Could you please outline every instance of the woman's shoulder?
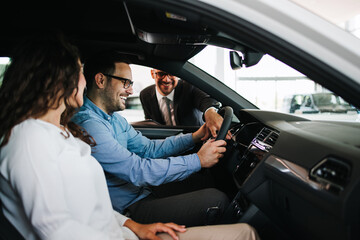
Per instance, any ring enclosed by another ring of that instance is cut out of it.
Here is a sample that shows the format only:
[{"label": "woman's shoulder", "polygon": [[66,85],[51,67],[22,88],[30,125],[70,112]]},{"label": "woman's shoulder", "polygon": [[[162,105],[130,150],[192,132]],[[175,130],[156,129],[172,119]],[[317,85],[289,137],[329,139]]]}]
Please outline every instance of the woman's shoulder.
[{"label": "woman's shoulder", "polygon": [[55,134],[60,135],[61,130],[56,130],[57,127],[53,125],[54,128],[42,121],[33,119],[28,119],[18,124],[12,129],[8,143],[2,147],[1,152],[1,165],[8,166],[8,169],[18,169],[23,168],[24,164],[29,163],[32,159],[38,162],[39,156],[45,156],[44,152],[52,152],[54,155],[59,154],[59,143],[58,139]]},{"label": "woman's shoulder", "polygon": [[41,142],[45,141],[45,142],[49,143],[48,141],[49,139],[53,139],[54,135],[58,135],[61,134],[62,130],[51,124],[41,120],[35,119],[27,119],[14,127],[11,132],[10,139],[20,143],[24,141],[27,142],[35,142],[33,143]]}]

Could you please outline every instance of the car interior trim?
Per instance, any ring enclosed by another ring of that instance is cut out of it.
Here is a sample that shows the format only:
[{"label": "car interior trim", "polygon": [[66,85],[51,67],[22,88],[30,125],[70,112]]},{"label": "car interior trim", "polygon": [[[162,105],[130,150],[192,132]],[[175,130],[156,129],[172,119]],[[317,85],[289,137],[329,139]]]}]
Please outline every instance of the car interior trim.
[{"label": "car interior trim", "polygon": [[309,178],[309,171],[302,167],[279,157],[274,155],[270,155],[265,161],[266,165],[271,167],[292,178],[296,179],[305,183],[311,187],[317,190],[325,190],[329,189],[330,185],[325,183],[319,183],[314,181]]}]

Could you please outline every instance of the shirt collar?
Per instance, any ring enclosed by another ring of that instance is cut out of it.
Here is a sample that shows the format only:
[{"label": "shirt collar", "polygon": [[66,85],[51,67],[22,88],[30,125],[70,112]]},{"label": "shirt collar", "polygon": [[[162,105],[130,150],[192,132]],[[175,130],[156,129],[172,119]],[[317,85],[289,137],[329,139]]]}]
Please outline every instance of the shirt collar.
[{"label": "shirt collar", "polygon": [[[156,86],[155,84],[156,96],[159,103],[164,96],[162,95],[161,94],[158,90]],[[166,96],[166,97],[172,101],[174,100],[174,89],[171,93]]]},{"label": "shirt collar", "polygon": [[106,120],[108,120],[108,122],[111,118],[111,115],[109,115],[102,110],[91,101],[88,97],[84,95],[84,103],[82,107],[82,108],[86,108],[89,109]]}]

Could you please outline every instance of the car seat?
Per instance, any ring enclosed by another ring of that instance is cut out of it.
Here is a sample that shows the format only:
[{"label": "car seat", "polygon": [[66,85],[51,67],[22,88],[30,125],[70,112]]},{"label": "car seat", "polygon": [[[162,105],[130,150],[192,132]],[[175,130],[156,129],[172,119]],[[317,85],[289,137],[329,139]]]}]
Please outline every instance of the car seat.
[{"label": "car seat", "polygon": [[25,240],[22,236],[8,220],[4,215],[2,209],[2,204],[0,200],[0,240]]}]

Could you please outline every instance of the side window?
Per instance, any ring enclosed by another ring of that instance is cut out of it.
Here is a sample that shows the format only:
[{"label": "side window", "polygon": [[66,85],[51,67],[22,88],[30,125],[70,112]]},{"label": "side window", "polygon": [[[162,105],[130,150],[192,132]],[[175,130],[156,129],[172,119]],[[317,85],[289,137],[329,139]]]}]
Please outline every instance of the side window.
[{"label": "side window", "polygon": [[311,107],[312,105],[311,97],[307,95],[304,100],[305,103],[305,107]]},{"label": "side window", "polygon": [[[132,71],[132,78],[134,82],[133,87],[133,94],[128,97],[126,101],[126,109],[123,111],[116,112],[126,118],[129,123],[133,123],[143,121],[145,120],[145,116],[143,108],[140,99],[140,92],[147,87],[155,84],[155,80],[151,77],[151,70],[152,68],[134,64],[129,64]],[[170,87],[166,88],[170,90]],[[186,81],[185,79],[181,81]],[[155,121],[157,120],[153,119]],[[166,76],[168,75],[163,75]]]},{"label": "side window", "polygon": [[303,101],[303,96],[301,95],[297,95],[294,97],[294,101],[295,103],[294,104],[302,105]]},{"label": "side window", "polygon": [[291,101],[290,112],[290,113],[294,113],[295,111],[299,109],[303,102],[303,97],[304,99],[303,95],[294,95]]},{"label": "side window", "polygon": [[[236,92],[242,96],[262,110],[276,111],[300,115],[304,114],[302,117],[314,120],[347,121],[360,121],[360,110],[349,104],[343,100],[339,102],[336,95],[321,85],[316,83],[303,74],[269,55],[264,55],[258,64],[250,67],[245,67],[235,70],[231,69],[229,54],[229,49],[213,46],[208,46],[189,61],[201,69],[214,76]],[[331,94],[328,100],[317,103],[317,97],[329,96]],[[306,99],[302,96],[308,96]],[[329,105],[335,106],[330,108]]]},{"label": "side window", "polygon": [[151,77],[150,72],[151,68],[139,65],[132,64],[130,65],[132,72],[132,77],[134,82],[133,89],[133,94],[128,97],[126,101],[126,110],[117,112],[126,118],[129,123],[141,121],[145,120],[144,114],[139,95],[142,89],[143,89],[150,85],[154,84],[154,80]]},{"label": "side window", "polygon": [[331,99],[330,100],[331,104],[336,105],[340,103],[338,103],[338,99],[335,95],[331,95]]}]

